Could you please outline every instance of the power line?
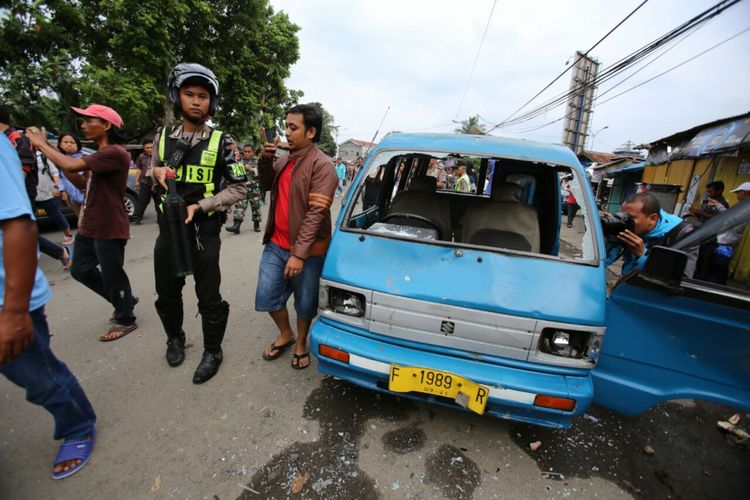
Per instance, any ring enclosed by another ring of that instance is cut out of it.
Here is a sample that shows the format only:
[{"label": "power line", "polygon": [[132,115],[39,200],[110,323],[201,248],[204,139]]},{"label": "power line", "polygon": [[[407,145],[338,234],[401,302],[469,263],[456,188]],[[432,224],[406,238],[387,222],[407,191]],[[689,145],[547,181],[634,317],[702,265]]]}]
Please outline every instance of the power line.
[{"label": "power line", "polygon": [[[528,105],[569,71],[584,57],[585,57],[626,21],[649,1],[645,0],[640,4],[601,38],[591,47],[577,59],[574,63],[570,65],[536,94],[510,115],[500,122],[501,123],[505,122],[511,118]],[[498,124],[489,130],[488,133],[497,128]]]},{"label": "power line", "polygon": [[[687,59],[654,76],[627,89],[622,92],[611,97],[601,102],[597,102],[598,106],[604,104],[635,89],[669,73],[711,51],[749,31],[750,31],[750,26],[739,32]],[[515,133],[522,133],[529,132],[541,129],[570,117],[572,115],[565,115],[557,119],[542,125],[536,126],[521,130],[509,130]],[[593,100],[596,102],[602,95]],[[614,88],[613,86],[608,91]],[[615,87],[624,81],[619,83]]]},{"label": "power line", "polygon": [[[643,66],[597,96],[592,101],[592,105],[602,97],[624,83],[631,78],[652,64],[665,55],[705,25],[700,25],[685,34],[672,45]],[[565,118],[573,117],[578,111],[574,111],[558,119],[554,120],[543,125],[535,125],[527,129],[515,130],[504,127],[503,128],[515,133],[523,133],[540,129],[557,122]],[[566,96],[569,94],[564,94],[561,96]],[[545,112],[550,108],[546,108]]]},{"label": "power line", "polygon": [[488,132],[500,127],[506,128],[507,126],[514,125],[527,121],[547,112],[552,109],[565,103],[572,96],[576,95],[588,86],[596,86],[613,78],[657,50],[661,50],[698,26],[702,25],[742,0],[723,0],[690,19],[638,50],[622,58],[602,72],[592,81],[588,81],[529,111],[513,119],[507,119],[491,128]]},{"label": "power line", "polygon": [[653,77],[638,84],[600,103],[603,104],[612,100],[660,77],[707,53],[737,37],[749,31],[750,31],[750,27],[748,27],[743,30],[720,42],[715,45],[676,65],[663,72],[658,74]]},{"label": "power line", "polygon": [[459,115],[467,93],[470,86],[481,51],[490,25],[497,2],[497,0],[494,0],[480,43],[469,76],[461,99],[455,115],[454,119],[458,119]]}]

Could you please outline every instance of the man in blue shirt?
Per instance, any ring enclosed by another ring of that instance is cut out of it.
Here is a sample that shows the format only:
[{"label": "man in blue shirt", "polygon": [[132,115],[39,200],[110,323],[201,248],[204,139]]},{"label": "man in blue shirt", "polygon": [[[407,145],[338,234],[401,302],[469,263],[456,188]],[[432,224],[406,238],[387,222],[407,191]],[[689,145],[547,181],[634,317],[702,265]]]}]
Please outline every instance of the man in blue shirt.
[{"label": "man in blue shirt", "polygon": [[337,163],[335,169],[338,179],[338,184],[336,190],[336,194],[343,194],[344,190],[343,189],[346,176],[346,166],[341,158],[338,158]]},{"label": "man in blue shirt", "polygon": [[[679,217],[668,213],[661,209],[658,199],[649,192],[640,192],[626,199],[622,206],[622,211],[630,215],[634,222],[634,231],[626,230],[616,235],[620,242],[609,249],[605,263],[609,266],[623,256],[622,276],[644,267],[651,248],[656,245],[663,245],[668,246],[680,239],[693,230],[693,226],[686,223]],[[682,276],[692,278],[695,270],[695,266],[698,254],[698,246],[686,250],[688,260]]]},{"label": "man in blue shirt", "polygon": [[94,445],[94,429],[96,417],[90,403],[75,377],[65,365],[55,357],[50,348],[50,334],[43,308],[52,295],[45,276],[37,266],[37,228],[26,191],[19,157],[8,139],[0,133],[0,372],[12,382],[26,390],[28,400],[47,409],[55,420],[55,439],[64,439],[54,463],[52,475],[54,479],[64,478],[80,470],[89,461]]}]

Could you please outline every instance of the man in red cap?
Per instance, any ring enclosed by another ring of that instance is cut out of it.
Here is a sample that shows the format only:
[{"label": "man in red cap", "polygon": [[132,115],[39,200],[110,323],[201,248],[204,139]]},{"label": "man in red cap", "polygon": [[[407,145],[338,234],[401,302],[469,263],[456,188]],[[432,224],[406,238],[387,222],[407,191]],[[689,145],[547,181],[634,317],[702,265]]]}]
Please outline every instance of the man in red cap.
[{"label": "man in red cap", "polygon": [[73,277],[112,304],[115,310],[108,330],[98,338],[103,341],[111,341],[121,338],[137,328],[133,311],[136,300],[133,296],[129,279],[123,267],[125,246],[129,237],[129,220],[122,201],[127,183],[130,160],[130,154],[120,145],[123,141],[119,129],[123,124],[123,120],[116,111],[109,107],[97,104],[93,104],[84,109],[72,107],[73,111],[84,118],[81,129],[86,138],[97,143],[98,151],[92,155],[76,158],[64,155],[46,141],[46,131],[31,127],[26,132],[33,145],[65,172],[91,171],[86,194],[79,219],[74,249],[75,257],[71,271]]}]

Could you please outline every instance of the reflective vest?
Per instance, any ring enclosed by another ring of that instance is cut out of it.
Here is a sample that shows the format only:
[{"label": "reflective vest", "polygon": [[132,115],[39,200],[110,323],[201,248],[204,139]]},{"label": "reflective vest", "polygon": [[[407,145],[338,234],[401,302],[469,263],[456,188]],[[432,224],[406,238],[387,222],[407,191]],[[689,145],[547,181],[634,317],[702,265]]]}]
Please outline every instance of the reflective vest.
[{"label": "reflective vest", "polygon": [[[188,203],[195,203],[198,198],[207,198],[213,195],[217,185],[220,181],[221,175],[216,176],[216,165],[223,132],[213,129],[208,141],[201,141],[191,148],[183,162],[175,171],[178,190]],[[161,132],[159,144],[159,156],[164,163],[174,153],[175,140],[170,140],[168,145],[167,138],[171,133],[171,129],[167,127]]]}]

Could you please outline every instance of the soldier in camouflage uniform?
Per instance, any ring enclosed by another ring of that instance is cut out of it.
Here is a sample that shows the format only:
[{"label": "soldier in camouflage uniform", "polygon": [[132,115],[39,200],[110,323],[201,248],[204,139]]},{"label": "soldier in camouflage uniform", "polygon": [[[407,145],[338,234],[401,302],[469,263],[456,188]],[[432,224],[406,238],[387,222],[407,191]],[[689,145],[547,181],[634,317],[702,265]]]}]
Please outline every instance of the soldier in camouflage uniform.
[{"label": "soldier in camouflage uniform", "polygon": [[262,220],[260,209],[262,193],[258,179],[257,166],[257,161],[254,157],[254,151],[251,145],[247,144],[243,146],[243,157],[242,162],[247,172],[247,195],[245,199],[235,204],[233,211],[233,225],[226,227],[227,231],[237,234],[240,234],[240,227],[244,219],[248,205],[250,205],[252,212],[252,217],[255,232],[260,232],[260,224]]}]

